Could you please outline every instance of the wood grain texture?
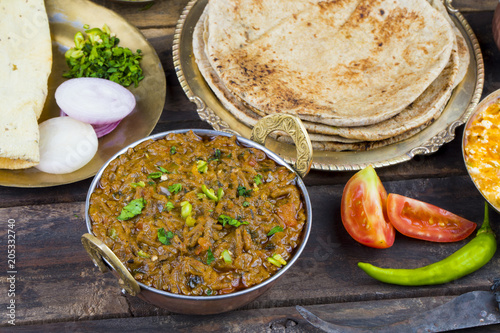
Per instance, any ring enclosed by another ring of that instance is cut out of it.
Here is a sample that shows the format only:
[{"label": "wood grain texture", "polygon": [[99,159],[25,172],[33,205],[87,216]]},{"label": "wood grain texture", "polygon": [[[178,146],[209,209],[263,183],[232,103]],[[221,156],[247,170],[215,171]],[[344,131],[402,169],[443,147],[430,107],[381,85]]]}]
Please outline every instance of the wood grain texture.
[{"label": "wood grain texture", "polygon": [[[297,262],[270,291],[243,308],[248,310],[332,303],[340,303],[402,298],[458,295],[464,292],[475,290],[487,290],[498,273],[497,269],[500,259],[495,257],[485,268],[445,286],[415,287],[402,287],[383,284],[370,278],[359,270],[356,265],[358,261],[365,261],[387,267],[416,267],[440,260],[464,245],[466,241],[449,244],[438,244],[411,239],[398,234],[394,247],[379,251],[365,247],[353,241],[342,226],[339,209],[342,190],[342,186],[315,186],[310,188],[309,192],[313,206],[313,228],[308,245]],[[168,312],[156,308],[136,298],[122,295],[112,273],[102,274],[94,267],[80,242],[80,236],[86,232],[83,202],[32,206],[24,206],[0,209],[0,221],[16,219],[17,253],[18,266],[16,299],[20,305],[16,320],[20,324],[30,324],[103,318],[158,315],[168,315]],[[451,177],[447,179],[437,179],[383,182],[388,192],[398,193],[437,204],[473,221],[482,221],[482,201],[467,177]],[[497,233],[500,220],[498,215],[492,213],[491,220]],[[8,301],[6,293],[0,293],[0,308],[5,308]],[[0,231],[0,239],[6,239],[6,227]],[[6,275],[1,275],[1,282],[6,284]]]},{"label": "wood grain texture", "polygon": [[[350,325],[371,326],[402,320],[418,312],[433,308],[462,293],[474,290],[488,290],[494,278],[499,277],[500,258],[496,256],[491,262],[475,273],[443,286],[405,287],[382,284],[361,272],[356,265],[359,260],[387,267],[417,267],[442,259],[464,245],[467,241],[449,244],[438,244],[416,240],[397,234],[394,246],[385,250],[375,250],[356,243],[345,231],[340,218],[340,203],[343,187],[354,172],[324,172],[313,170],[305,179],[313,207],[312,234],[301,258],[270,291],[241,309],[221,315],[197,317],[173,314],[148,304],[138,298],[122,294],[112,273],[102,274],[95,268],[80,242],[80,236],[87,231],[84,218],[85,199],[91,179],[71,184],[39,189],[0,187],[0,251],[4,251],[7,230],[5,224],[8,219],[16,219],[16,260],[18,271],[16,278],[17,327],[9,327],[4,319],[0,321],[0,332],[133,332],[137,331],[204,332],[320,332],[303,320],[293,306],[301,304],[327,321]],[[483,201],[467,174],[461,155],[462,126],[456,132],[457,138],[431,155],[419,156],[408,162],[376,170],[387,190],[434,204],[481,224]],[[172,60],[172,42],[176,21],[188,0],[157,0],[149,10],[141,4],[124,4],[108,0],[94,0],[99,4],[115,10],[141,29],[160,57],[167,80],[167,94],[164,110],[153,133],[182,128],[211,128],[208,124],[200,120],[195,105],[189,102],[178,82]],[[453,0],[454,6],[462,11],[475,32],[483,52],[486,76],[483,96],[500,88],[500,52],[492,40],[491,23],[497,0]],[[496,233],[500,235],[500,214],[491,212],[491,222]],[[496,326],[464,330],[464,332],[499,332],[500,326]],[[5,309],[9,300],[6,292],[0,292],[0,308]],[[5,291],[8,284],[6,273],[0,273],[0,284]],[[5,260],[1,267],[6,271]]]}]

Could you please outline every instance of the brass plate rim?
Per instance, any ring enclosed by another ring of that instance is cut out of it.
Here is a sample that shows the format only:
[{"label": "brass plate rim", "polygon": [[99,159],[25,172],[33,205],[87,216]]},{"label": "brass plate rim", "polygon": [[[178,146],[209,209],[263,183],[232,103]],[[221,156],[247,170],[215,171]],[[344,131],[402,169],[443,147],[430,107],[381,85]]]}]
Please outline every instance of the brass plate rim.
[{"label": "brass plate rim", "polygon": [[136,98],[137,106],[120,124],[113,132],[99,139],[99,147],[95,157],[84,167],[72,173],[58,175],[45,173],[33,168],[14,170],[0,169],[0,185],[9,187],[34,188],[49,187],[73,183],[93,177],[108,159],[125,146],[151,134],[163,111],[166,94],[166,77],[160,60],[155,50],[139,29],[115,12],[88,0],[75,0],[68,2],[61,0],[46,0],[45,4],[48,16],[52,39],[53,61],[52,73],[49,78],[49,88],[46,102],[39,123],[45,120],[59,115],[59,110],[53,96],[56,86],[66,79],[62,78],[61,62],[64,57],[64,52],[69,46],[76,31],[83,31],[83,25],[88,24],[92,27],[101,27],[105,24],[109,25],[111,29],[120,39],[120,46],[129,47],[134,53],[138,47],[143,51],[143,58],[141,62],[145,76],[137,88],[128,86]]},{"label": "brass plate rim", "polygon": [[[376,168],[385,167],[405,162],[410,160],[417,155],[426,155],[434,153],[442,146],[455,138],[455,129],[466,122],[480,100],[484,83],[484,64],[479,44],[472,29],[461,13],[448,5],[450,16],[464,36],[468,45],[470,54],[470,63],[465,79],[455,89],[447,105],[438,119],[421,132],[403,141],[372,150],[352,152],[332,152],[314,151],[312,169],[327,171],[356,171],[370,165]],[[193,28],[208,0],[191,0],[185,7],[177,23],[174,35],[173,50],[174,65],[179,82],[189,100],[196,104],[197,111],[201,119],[207,122],[216,130],[239,135],[248,138],[251,129],[241,123],[234,116],[229,116],[208,87],[195,65],[192,50],[192,36]],[[268,148],[277,152],[287,163],[291,163],[295,160],[294,156],[286,153],[287,144],[268,139],[271,143]]]}]

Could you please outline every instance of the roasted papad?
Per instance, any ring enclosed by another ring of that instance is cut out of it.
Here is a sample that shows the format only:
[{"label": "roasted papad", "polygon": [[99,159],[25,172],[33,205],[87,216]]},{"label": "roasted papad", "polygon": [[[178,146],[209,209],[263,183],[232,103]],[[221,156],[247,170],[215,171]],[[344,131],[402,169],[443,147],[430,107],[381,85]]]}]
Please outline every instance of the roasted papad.
[{"label": "roasted papad", "polygon": [[38,143],[39,139],[38,124],[37,120],[41,115],[47,94],[48,88],[48,77],[51,71],[52,63],[52,50],[49,24],[43,0],[8,1],[0,0],[0,98],[1,102],[0,107],[0,168],[13,169],[28,168],[39,163],[39,150]]}]

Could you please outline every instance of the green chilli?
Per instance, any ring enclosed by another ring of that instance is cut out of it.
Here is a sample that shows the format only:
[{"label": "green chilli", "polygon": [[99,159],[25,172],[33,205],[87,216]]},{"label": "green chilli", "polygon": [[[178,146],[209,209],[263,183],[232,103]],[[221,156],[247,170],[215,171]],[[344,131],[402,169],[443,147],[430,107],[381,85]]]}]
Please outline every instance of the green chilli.
[{"label": "green chilli", "polygon": [[382,282],[393,284],[411,286],[431,285],[442,284],[458,279],[475,271],[482,267],[491,260],[496,251],[497,245],[495,235],[490,226],[489,219],[488,204],[485,203],[484,221],[475,238],[450,256],[438,262],[422,267],[414,269],[396,269],[376,267],[368,263],[359,262],[357,266],[370,276]]}]

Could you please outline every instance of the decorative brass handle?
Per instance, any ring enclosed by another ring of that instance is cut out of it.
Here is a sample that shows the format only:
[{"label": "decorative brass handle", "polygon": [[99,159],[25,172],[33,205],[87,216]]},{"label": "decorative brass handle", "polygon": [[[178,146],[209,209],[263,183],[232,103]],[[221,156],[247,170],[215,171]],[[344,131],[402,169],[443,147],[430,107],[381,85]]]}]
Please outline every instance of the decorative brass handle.
[{"label": "decorative brass handle", "polygon": [[264,146],[266,138],[271,132],[278,131],[282,131],[291,136],[296,146],[297,152],[297,156],[296,161],[293,167],[300,177],[305,177],[311,168],[312,160],[312,155],[313,151],[310,139],[306,129],[301,120],[295,116],[283,114],[273,114],[261,118],[253,128],[250,139]]},{"label": "decorative brass handle", "polygon": [[121,288],[131,295],[136,296],[140,291],[140,286],[127,269],[111,250],[100,240],[94,236],[88,233],[82,235],[81,240],[83,245],[95,264],[99,267],[100,271],[104,273],[108,271],[108,267],[104,262],[103,258],[107,260],[120,277],[118,282]]}]

